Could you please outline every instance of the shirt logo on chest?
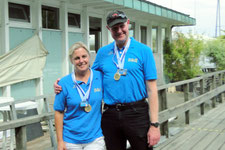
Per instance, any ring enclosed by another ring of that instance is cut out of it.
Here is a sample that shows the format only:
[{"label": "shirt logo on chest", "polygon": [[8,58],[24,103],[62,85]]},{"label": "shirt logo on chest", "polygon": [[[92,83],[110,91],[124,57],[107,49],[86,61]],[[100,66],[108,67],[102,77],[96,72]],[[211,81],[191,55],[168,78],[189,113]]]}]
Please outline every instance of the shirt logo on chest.
[{"label": "shirt logo on chest", "polygon": [[138,59],[136,58],[128,58],[128,62],[133,62],[137,63],[138,61]]},{"label": "shirt logo on chest", "polygon": [[113,53],[113,51],[111,51],[107,54],[110,55],[114,54]]},{"label": "shirt logo on chest", "polygon": [[100,92],[101,90],[101,88],[94,88],[94,92]]}]

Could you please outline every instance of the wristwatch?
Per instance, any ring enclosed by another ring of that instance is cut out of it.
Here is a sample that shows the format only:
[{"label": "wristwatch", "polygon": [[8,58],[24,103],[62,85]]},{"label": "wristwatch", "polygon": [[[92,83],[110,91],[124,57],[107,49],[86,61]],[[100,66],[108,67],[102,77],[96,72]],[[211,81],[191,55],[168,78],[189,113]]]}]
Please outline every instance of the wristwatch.
[{"label": "wristwatch", "polygon": [[150,125],[155,127],[158,128],[160,124],[158,123],[160,122],[156,122],[154,123],[150,123]]}]

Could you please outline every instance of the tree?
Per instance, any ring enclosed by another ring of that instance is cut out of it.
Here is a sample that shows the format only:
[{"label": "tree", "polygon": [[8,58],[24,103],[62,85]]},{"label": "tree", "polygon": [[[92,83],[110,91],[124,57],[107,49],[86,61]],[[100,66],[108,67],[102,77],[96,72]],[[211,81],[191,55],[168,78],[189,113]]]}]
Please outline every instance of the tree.
[{"label": "tree", "polygon": [[204,52],[206,56],[208,56],[212,58],[211,62],[215,63],[216,65],[216,69],[219,70],[224,70],[225,68],[225,36],[221,36],[217,38],[208,42],[207,43],[205,46]]},{"label": "tree", "polygon": [[201,70],[199,65],[198,65],[201,52],[203,48],[203,40],[194,38],[191,34],[187,35],[190,37],[185,37],[185,35],[181,33],[176,32],[175,34],[176,38],[170,43],[166,40],[165,39],[164,50],[164,63],[165,73],[169,78],[172,82],[184,80],[189,79],[195,77],[201,73]]}]

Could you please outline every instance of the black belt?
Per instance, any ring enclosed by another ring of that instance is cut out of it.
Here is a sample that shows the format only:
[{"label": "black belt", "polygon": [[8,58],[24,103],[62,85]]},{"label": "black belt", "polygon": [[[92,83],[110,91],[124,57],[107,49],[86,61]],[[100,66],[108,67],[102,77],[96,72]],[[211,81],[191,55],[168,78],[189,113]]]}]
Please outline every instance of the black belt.
[{"label": "black belt", "polygon": [[127,103],[119,103],[114,105],[110,105],[104,104],[104,109],[106,109],[111,108],[109,109],[114,108],[118,110],[118,111],[128,109],[126,108],[130,108],[140,106],[144,106],[142,105],[147,103],[145,102],[147,102],[145,98],[143,99],[135,102]]}]

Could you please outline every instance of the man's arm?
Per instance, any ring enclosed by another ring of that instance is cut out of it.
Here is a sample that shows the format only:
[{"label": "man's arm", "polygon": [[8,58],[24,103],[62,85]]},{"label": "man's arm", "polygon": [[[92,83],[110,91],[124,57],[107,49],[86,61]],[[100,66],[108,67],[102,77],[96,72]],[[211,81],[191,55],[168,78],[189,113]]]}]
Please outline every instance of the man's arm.
[{"label": "man's arm", "polygon": [[60,82],[60,78],[59,78],[55,81],[54,86],[53,84],[55,94],[57,94],[61,92],[62,91],[62,87],[59,85],[58,84],[59,80]]},{"label": "man's arm", "polygon": [[[146,80],[147,91],[148,95],[148,99],[150,111],[150,119],[151,123],[159,122],[158,121],[158,110],[159,112],[158,95],[157,84],[156,80]],[[156,145],[159,142],[160,138],[160,132],[159,127],[150,126],[147,136],[148,138],[149,147],[150,146]]]}]

